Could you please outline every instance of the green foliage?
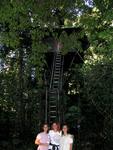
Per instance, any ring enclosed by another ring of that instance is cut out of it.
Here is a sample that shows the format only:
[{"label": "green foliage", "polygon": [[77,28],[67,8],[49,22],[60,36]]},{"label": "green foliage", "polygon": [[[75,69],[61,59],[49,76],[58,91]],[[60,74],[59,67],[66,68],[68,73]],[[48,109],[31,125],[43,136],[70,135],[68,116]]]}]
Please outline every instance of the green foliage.
[{"label": "green foliage", "polygon": [[70,126],[71,127],[75,127],[78,119],[80,117],[81,111],[80,113],[80,108],[76,106],[70,106],[72,107],[68,107],[70,108],[68,109],[66,114],[65,117],[66,120]]},{"label": "green foliage", "polygon": [[74,51],[79,50],[79,51],[83,51],[81,44],[82,43],[78,40],[82,39],[83,35],[82,32],[78,34],[77,33],[73,33],[68,36],[66,33],[67,32],[63,32],[60,36],[60,38],[59,39],[62,44],[62,49],[61,49],[64,54],[74,49]]},{"label": "green foliage", "polygon": [[[84,65],[74,66],[68,74],[71,74],[69,82],[71,85],[68,89],[71,94],[75,95],[79,94],[79,97],[83,99],[83,101],[89,104],[92,113],[98,112],[105,118],[102,120],[104,125],[101,133],[98,129],[100,123],[94,125],[97,130],[96,134],[102,137],[102,139],[106,138],[106,143],[110,146],[111,143],[110,138],[112,131],[113,113],[111,109],[113,93],[112,95],[113,69],[112,67],[113,61],[113,8],[112,10],[113,0],[94,0],[92,6],[90,7],[86,5],[84,0],[69,0],[71,1],[63,0],[52,1],[28,0],[4,0],[0,2],[0,22],[2,27],[0,35],[0,43],[10,47],[8,51],[4,55],[1,51],[0,57],[8,67],[0,72],[0,112],[1,110],[0,122],[4,122],[7,123],[7,116],[9,116],[9,121],[13,124],[15,124],[15,132],[11,131],[11,136],[18,133],[17,128],[19,128],[23,133],[29,130],[31,134],[35,134],[40,123],[39,112],[37,110],[42,99],[41,95],[43,92],[42,74],[44,65],[46,64],[45,60],[44,53],[48,51],[48,47],[43,44],[42,40],[45,36],[49,36],[51,32],[55,38],[61,42],[63,46],[61,50],[64,55],[72,49],[83,51],[81,44],[79,40],[86,34],[90,43],[90,46],[84,57]],[[92,118],[90,115],[82,114],[82,106],[77,107],[77,103],[73,106],[69,106],[68,110],[66,114],[66,119],[71,125],[79,119],[85,118],[84,124],[87,129],[87,125],[94,123],[93,119],[96,120],[96,116],[98,117],[98,114]],[[82,30],[78,33],[74,33],[68,36],[64,31],[58,39],[58,33],[54,33],[54,29],[59,28],[67,28],[65,27],[74,28],[78,27]],[[36,70],[36,85],[31,85],[29,78],[33,66]],[[28,31],[30,38],[26,41],[32,45],[24,47],[23,45],[25,38],[20,35],[24,31]],[[9,55],[14,53],[16,55],[13,58]],[[87,130],[91,133],[91,130]]]},{"label": "green foliage", "polygon": [[83,90],[85,91],[84,94],[84,103],[88,104],[89,102],[90,108],[92,104],[93,105],[98,113],[103,116],[104,120],[102,126],[101,124],[101,129],[102,129],[99,134],[102,136],[100,137],[104,139],[102,140],[106,140],[106,143],[104,147],[108,147],[107,146],[109,142],[109,146],[111,146],[110,141],[111,143],[111,137],[113,136],[111,133],[113,128],[112,123],[112,117],[113,113],[112,108],[113,102],[112,98],[113,96],[112,92],[113,86],[112,87],[113,73],[113,66],[112,68],[113,61],[111,60],[102,59],[101,61],[97,61],[94,63],[88,65],[90,67],[87,67],[87,63],[83,65],[86,66],[83,70],[85,74],[84,75],[84,86]]}]

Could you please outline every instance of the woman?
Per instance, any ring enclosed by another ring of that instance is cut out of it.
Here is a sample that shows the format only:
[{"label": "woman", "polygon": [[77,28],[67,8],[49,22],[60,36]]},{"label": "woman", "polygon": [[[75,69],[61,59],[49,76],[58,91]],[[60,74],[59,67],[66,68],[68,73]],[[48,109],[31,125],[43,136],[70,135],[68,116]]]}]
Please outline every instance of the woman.
[{"label": "woman", "polygon": [[49,131],[49,135],[50,141],[49,150],[59,150],[60,137],[61,137],[60,127],[59,123],[54,122],[52,125],[52,130]]},{"label": "woman", "polygon": [[65,123],[62,128],[62,135],[60,139],[60,149],[58,150],[72,150],[73,139],[72,135],[68,133],[68,127]]},{"label": "woman", "polygon": [[43,132],[39,133],[36,138],[35,143],[37,145],[39,145],[37,150],[48,150],[49,142],[48,129],[48,124],[44,124],[43,127]]}]

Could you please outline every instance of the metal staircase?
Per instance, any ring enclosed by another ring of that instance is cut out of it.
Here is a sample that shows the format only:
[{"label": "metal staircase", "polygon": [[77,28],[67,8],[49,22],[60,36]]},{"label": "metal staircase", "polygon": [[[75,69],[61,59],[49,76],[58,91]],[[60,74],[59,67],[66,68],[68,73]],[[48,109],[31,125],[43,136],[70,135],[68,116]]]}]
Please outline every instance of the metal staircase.
[{"label": "metal staircase", "polygon": [[50,85],[48,93],[48,122],[51,123],[55,121],[59,121],[60,123],[61,119],[61,107],[60,103],[61,103],[60,99],[60,95],[62,88],[62,84],[63,68],[63,57],[60,52],[56,52],[58,53],[54,53],[53,65],[52,66],[51,78]]}]

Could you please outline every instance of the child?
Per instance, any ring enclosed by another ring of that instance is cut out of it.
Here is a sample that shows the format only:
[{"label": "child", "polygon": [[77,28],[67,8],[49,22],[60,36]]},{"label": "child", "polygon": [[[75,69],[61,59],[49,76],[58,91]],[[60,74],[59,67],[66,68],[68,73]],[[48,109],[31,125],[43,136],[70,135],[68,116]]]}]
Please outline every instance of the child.
[{"label": "child", "polygon": [[52,130],[49,131],[50,142],[49,149],[50,150],[59,150],[60,138],[61,136],[59,123],[54,122],[52,125]]},{"label": "child", "polygon": [[58,150],[72,150],[73,139],[72,135],[68,133],[68,127],[65,123],[62,128],[62,135],[60,139],[60,149]]},{"label": "child", "polygon": [[36,138],[35,143],[37,145],[39,145],[37,150],[48,150],[49,142],[48,129],[48,124],[44,124],[43,127],[43,132],[39,133]]}]

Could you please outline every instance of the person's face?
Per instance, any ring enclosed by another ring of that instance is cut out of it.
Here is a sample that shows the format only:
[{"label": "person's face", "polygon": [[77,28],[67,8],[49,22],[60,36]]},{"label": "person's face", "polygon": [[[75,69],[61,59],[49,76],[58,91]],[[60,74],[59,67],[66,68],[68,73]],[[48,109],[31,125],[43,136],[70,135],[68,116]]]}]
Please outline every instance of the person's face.
[{"label": "person's face", "polygon": [[44,132],[47,132],[48,130],[48,125],[44,125],[43,128]]},{"label": "person's face", "polygon": [[65,124],[62,129],[63,132],[66,133],[68,132],[68,128]]},{"label": "person's face", "polygon": [[53,130],[57,130],[57,124],[55,123],[53,123],[52,128],[53,126]]}]

